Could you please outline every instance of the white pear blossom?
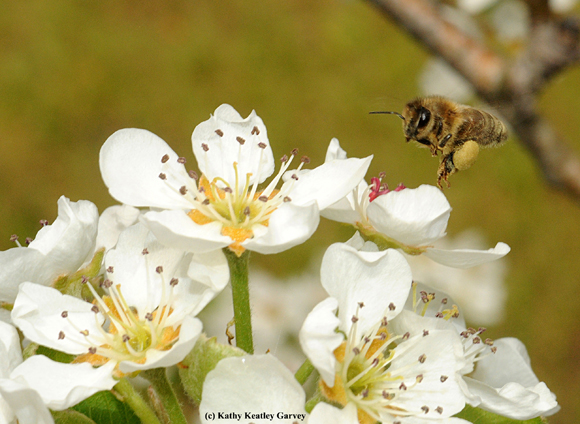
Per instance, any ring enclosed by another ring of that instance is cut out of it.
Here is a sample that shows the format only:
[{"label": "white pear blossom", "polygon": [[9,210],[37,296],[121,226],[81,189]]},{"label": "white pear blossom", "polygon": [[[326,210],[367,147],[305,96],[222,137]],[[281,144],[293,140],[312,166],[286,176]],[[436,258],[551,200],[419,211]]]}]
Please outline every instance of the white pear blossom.
[{"label": "white pear blossom", "polygon": [[[493,248],[486,250],[462,249],[447,250],[434,247],[433,243],[445,236],[451,208],[443,193],[434,186],[422,185],[416,189],[409,189],[401,185],[392,191],[382,186],[379,178],[373,178],[370,186],[363,182],[349,194],[321,212],[324,217],[353,225],[367,238],[383,246],[397,248],[411,255],[424,254],[433,260],[444,265],[456,268],[467,268],[498,259],[509,253],[510,249],[507,244],[500,242]],[[346,153],[340,146],[337,140],[333,140],[327,152],[326,161],[346,160]]]},{"label": "white pear blossom", "polygon": [[[86,268],[97,254],[114,247],[121,231],[137,221],[139,214],[137,209],[127,206],[115,206],[108,208],[99,216],[96,206],[91,202],[84,200],[73,202],[63,196],[58,201],[58,217],[52,225],[48,225],[45,221],[41,221],[44,226],[38,233],[35,239],[29,242],[28,247],[21,246],[17,238],[12,236],[19,246],[0,253],[0,302],[13,303],[18,291],[18,286],[25,281],[48,286],[54,286],[65,280],[79,278],[87,272]],[[0,320],[10,321],[10,313],[0,308]],[[98,273],[98,262],[95,268]]]},{"label": "white pear blossom", "polygon": [[0,321],[0,423],[14,423],[18,421],[21,424],[51,424],[54,422],[48,409],[36,391],[27,385],[25,381],[10,378],[12,371],[22,363],[22,357],[19,339],[16,329],[12,326],[4,322]]},{"label": "white pear blossom", "polygon": [[274,423],[345,424],[358,424],[356,409],[352,404],[340,409],[325,403],[317,404],[310,415],[305,412],[305,392],[290,371],[273,354],[233,357],[222,359],[206,377],[203,388],[203,395],[200,407],[201,423],[243,423],[270,422]]},{"label": "white pear blossom", "polygon": [[29,243],[28,247],[21,246],[0,252],[0,302],[13,302],[18,292],[18,288],[20,284],[27,281],[48,286],[61,276],[76,272],[90,255],[94,252],[97,232],[97,225],[99,216],[96,206],[91,202],[84,200],[73,202],[63,196],[58,201],[58,216],[52,225],[45,225],[37,234],[35,239]]},{"label": "white pear blossom", "polygon": [[344,161],[330,161],[299,178],[298,172],[309,159],[304,158],[292,177],[279,189],[275,188],[297,154],[294,150],[290,157],[283,156],[280,171],[264,189],[257,189],[274,171],[274,159],[263,121],[253,111],[245,120],[230,105],[224,104],[217,108],[213,116],[196,127],[192,135],[193,151],[202,174],[199,178],[193,171],[187,172],[184,166],[185,159],[180,157],[161,139],[148,131],[139,129],[126,129],[115,132],[103,145],[100,155],[100,166],[103,179],[113,197],[127,205],[156,208],[144,214],[143,219],[162,243],[194,252],[207,252],[228,246],[239,255],[246,249],[268,254],[280,252],[303,242],[311,236],[319,223],[319,211],[343,197],[361,181],[370,163],[370,158]]},{"label": "white pear blossom", "polygon": [[352,403],[357,407],[359,423],[394,423],[465,422],[451,417],[462,410],[466,401],[454,374],[464,366],[460,359],[461,345],[455,331],[437,330],[411,335],[406,331],[393,331],[391,323],[403,309],[411,286],[411,272],[405,258],[394,249],[380,251],[360,251],[347,244],[334,244],[328,249],[324,257],[321,270],[321,280],[330,297],[318,304],[308,316],[299,334],[301,345],[307,356],[320,373],[321,379],[320,389],[326,399],[344,406]]},{"label": "white pear blossom", "polygon": [[486,328],[466,328],[460,309],[446,293],[431,289],[424,285],[414,283],[413,295],[409,300],[404,311],[399,315],[392,325],[407,329],[411,335],[418,334],[426,329],[430,331],[437,329],[454,329],[462,341],[464,365],[458,373],[462,388],[469,404],[512,419],[525,420],[541,416],[550,416],[560,409],[555,396],[544,383],[539,381],[531,368],[530,359],[522,342],[514,338],[504,338],[493,340],[482,336]]},{"label": "white pear blossom", "polygon": [[116,247],[108,252],[105,258],[106,276],[99,289],[106,294],[101,296],[90,283],[85,284],[93,294],[95,300],[91,303],[61,293],[54,289],[30,283],[22,283],[12,311],[12,319],[28,339],[50,348],[79,356],[75,360],[76,364],[85,362],[105,368],[117,376],[139,370],[170,366],[180,362],[192,348],[201,331],[202,324],[195,316],[227,283],[229,275],[222,252],[198,256],[162,246],[142,224],[135,224],[121,233]]},{"label": "white pear blossom", "polygon": [[35,424],[50,424],[54,422],[48,408],[55,410],[63,410],[89,397],[98,391],[111,388],[116,382],[105,369],[95,372],[90,364],[86,363],[82,364],[68,365],[57,363],[42,355],[32,356],[23,362],[18,335],[14,327],[4,322],[0,322],[0,422],[4,423]]}]

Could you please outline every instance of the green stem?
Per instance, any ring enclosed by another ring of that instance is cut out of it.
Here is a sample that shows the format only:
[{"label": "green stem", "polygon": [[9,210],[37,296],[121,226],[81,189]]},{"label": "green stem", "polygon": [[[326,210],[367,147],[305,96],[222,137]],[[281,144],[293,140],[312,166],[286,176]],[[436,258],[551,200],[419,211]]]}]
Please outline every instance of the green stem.
[{"label": "green stem", "polygon": [[166,368],[157,368],[143,371],[140,375],[148,380],[151,384],[161,403],[170,423],[175,424],[188,424],[182,409],[174,391],[167,378],[166,372]]},{"label": "green stem", "polygon": [[122,396],[124,401],[134,412],[143,424],[161,424],[154,412],[126,378],[122,378],[114,387],[114,390]]},{"label": "green stem", "polygon": [[251,354],[254,352],[252,331],[248,274],[249,270],[249,261],[250,251],[247,250],[239,257],[227,247],[223,249],[228,261],[232,290],[234,313],[236,342],[236,346]]},{"label": "green stem", "polygon": [[312,364],[309,360],[310,359],[306,359],[305,361],[300,367],[295,374],[295,377],[298,382],[302,385],[305,383],[314,370],[314,366]]}]

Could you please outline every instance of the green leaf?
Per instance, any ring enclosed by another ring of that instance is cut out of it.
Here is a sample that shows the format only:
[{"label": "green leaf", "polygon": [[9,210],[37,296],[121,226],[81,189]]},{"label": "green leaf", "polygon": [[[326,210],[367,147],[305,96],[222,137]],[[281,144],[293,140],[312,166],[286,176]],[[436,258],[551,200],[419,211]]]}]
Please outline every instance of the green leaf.
[{"label": "green leaf", "polygon": [[523,421],[509,418],[495,414],[491,412],[485,411],[479,408],[475,408],[467,405],[456,417],[462,418],[474,424],[547,424],[547,419],[540,417]]},{"label": "green leaf", "polygon": [[248,355],[245,351],[235,347],[218,343],[215,337],[209,339],[203,333],[196,343],[194,348],[178,366],[179,374],[184,388],[186,392],[195,403],[199,405],[201,401],[203,383],[208,373],[215,368],[218,362],[222,359],[227,357]]},{"label": "green leaf", "polygon": [[97,424],[85,415],[79,412],[72,410],[66,410],[62,411],[51,411],[56,424]]},{"label": "green leaf", "polygon": [[119,400],[109,391],[103,391],[97,393],[80,403],[70,408],[85,415],[91,419],[97,424],[116,424],[120,423],[127,424],[140,424],[140,420],[134,413],[129,406]]}]

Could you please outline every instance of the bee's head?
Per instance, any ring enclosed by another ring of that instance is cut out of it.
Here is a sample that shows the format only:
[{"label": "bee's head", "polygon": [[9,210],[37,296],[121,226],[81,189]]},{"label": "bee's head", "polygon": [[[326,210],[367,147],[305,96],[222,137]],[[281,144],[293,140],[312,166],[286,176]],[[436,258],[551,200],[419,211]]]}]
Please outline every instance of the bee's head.
[{"label": "bee's head", "polygon": [[433,130],[433,123],[432,114],[429,108],[424,104],[423,99],[418,99],[408,103],[403,110],[402,117],[405,123],[404,127],[404,131],[407,141],[411,140],[411,139],[425,145],[431,145],[430,136]]}]

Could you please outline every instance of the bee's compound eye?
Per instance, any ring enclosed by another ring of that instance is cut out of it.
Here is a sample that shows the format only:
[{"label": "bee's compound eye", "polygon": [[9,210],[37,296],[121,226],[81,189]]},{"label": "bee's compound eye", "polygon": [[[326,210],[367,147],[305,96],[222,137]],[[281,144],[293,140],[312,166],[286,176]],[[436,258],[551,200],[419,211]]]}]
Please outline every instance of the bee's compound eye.
[{"label": "bee's compound eye", "polygon": [[423,107],[421,107],[419,111],[419,119],[418,123],[417,128],[422,128],[426,126],[430,119],[431,115],[430,111],[427,109]]}]

